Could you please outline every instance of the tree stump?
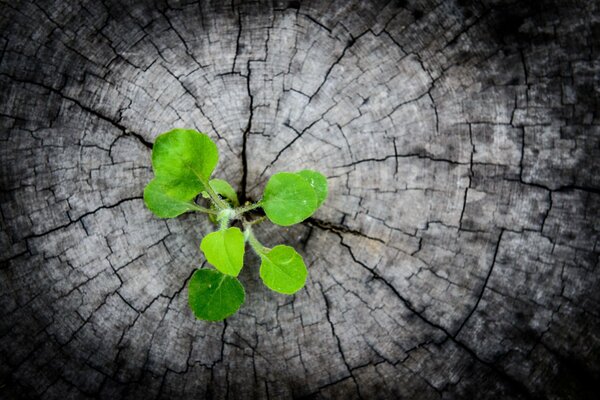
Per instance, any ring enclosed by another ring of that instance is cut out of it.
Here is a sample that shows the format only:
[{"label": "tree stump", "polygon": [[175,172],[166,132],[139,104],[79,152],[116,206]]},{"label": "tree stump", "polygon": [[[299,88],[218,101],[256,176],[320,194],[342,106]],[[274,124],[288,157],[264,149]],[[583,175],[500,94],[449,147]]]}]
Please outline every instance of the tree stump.
[{"label": "tree stump", "polygon": [[[600,14],[596,2],[578,1],[355,1],[194,2],[44,1],[3,2],[0,8],[0,105],[1,139],[0,398],[84,399],[409,398],[428,399],[447,398],[594,398],[600,390],[600,247],[600,107]],[[216,139],[221,156],[215,176],[230,180],[243,198],[257,200],[270,174],[313,168],[329,176],[330,198],[314,217],[291,229],[264,225],[258,233],[267,246],[285,242],[298,248],[310,269],[306,288],[291,297],[273,293],[259,281],[257,257],[248,255],[241,277],[248,297],[239,313],[218,324],[195,320],[187,305],[187,280],[204,262],[198,243],[214,226],[200,214],[162,221],[143,207],[142,189],[151,178],[150,147],[158,134],[176,127],[196,128]]]}]

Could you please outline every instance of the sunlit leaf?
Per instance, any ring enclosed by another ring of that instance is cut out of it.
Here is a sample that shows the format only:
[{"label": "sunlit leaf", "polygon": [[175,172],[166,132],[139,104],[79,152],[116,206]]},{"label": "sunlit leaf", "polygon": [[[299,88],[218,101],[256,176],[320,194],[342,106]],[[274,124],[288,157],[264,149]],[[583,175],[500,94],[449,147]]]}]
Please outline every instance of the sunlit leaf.
[{"label": "sunlit leaf", "polygon": [[307,269],[301,256],[292,247],[284,245],[279,245],[265,253],[261,254],[260,276],[267,287],[277,292],[285,294],[292,294],[299,290],[304,286],[307,275]]},{"label": "sunlit leaf", "polygon": [[296,173],[309,182],[312,187],[315,191],[317,198],[317,208],[321,206],[326,199],[328,194],[328,188],[327,181],[326,177],[322,174],[316,171],[312,170],[303,170]]},{"label": "sunlit leaf", "polygon": [[242,268],[244,255],[245,245],[244,236],[238,227],[230,227],[229,229],[213,232],[205,236],[202,241],[200,247],[209,263],[213,265],[220,271],[225,274],[233,276],[237,276]]},{"label": "sunlit leaf", "polygon": [[[152,163],[155,174],[166,185],[172,186],[178,191],[193,192],[199,194],[210,177],[218,162],[218,151],[214,142],[206,135],[193,130],[185,129],[175,129],[157,137],[152,150]],[[178,194],[176,198],[182,198]]]},{"label": "sunlit leaf", "polygon": [[272,176],[266,185],[263,197],[262,206],[267,216],[273,223],[284,226],[292,225],[300,222],[312,215],[317,208],[317,194],[309,182],[300,176],[293,173],[281,172]]}]

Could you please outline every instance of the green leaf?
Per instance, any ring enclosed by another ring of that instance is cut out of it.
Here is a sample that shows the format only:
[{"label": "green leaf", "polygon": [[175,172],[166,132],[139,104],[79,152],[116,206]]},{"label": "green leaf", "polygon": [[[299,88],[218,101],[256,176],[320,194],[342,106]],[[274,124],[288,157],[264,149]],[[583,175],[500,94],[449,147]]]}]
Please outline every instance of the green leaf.
[{"label": "green leaf", "polygon": [[176,187],[165,185],[159,178],[155,178],[147,184],[144,190],[144,201],[147,207],[157,216],[163,218],[171,218],[176,217],[186,212],[196,210],[199,208],[192,202],[196,195],[193,191],[180,190]]},{"label": "green leaf", "polygon": [[234,207],[239,207],[239,202],[237,194],[230,184],[226,181],[221,179],[213,179],[209,181],[210,186],[212,187],[214,191],[226,199],[229,200]]},{"label": "green leaf", "polygon": [[297,174],[285,172],[281,172],[273,175],[268,182],[265,188],[262,203],[262,207],[269,219],[274,223],[283,226],[289,226],[300,222],[312,215],[317,208],[317,196],[315,191],[309,182]]},{"label": "green leaf", "polygon": [[243,303],[245,298],[245,292],[243,287],[237,278],[226,275],[218,271],[210,269],[202,269],[195,271],[188,285],[188,302],[190,307],[198,319],[210,321],[220,321],[235,313]]},{"label": "green leaf", "polygon": [[315,191],[317,198],[317,209],[321,206],[326,199],[328,194],[328,188],[327,181],[326,177],[322,174],[316,171],[312,170],[303,170],[295,173],[300,176],[309,182],[309,183]]},{"label": "green leaf", "polygon": [[285,294],[293,294],[302,288],[305,284],[307,273],[307,269],[301,256],[292,247],[284,245],[277,245],[268,252],[260,254],[262,260],[260,268],[260,276],[267,287],[277,292]]},{"label": "green leaf", "polygon": [[[160,178],[164,185],[168,185],[178,192],[191,192],[200,193],[209,179],[218,162],[218,151],[214,142],[206,135],[193,130],[185,129],[174,129],[157,137],[152,150],[152,164],[156,177]],[[183,198],[177,193],[176,198]]]},{"label": "green leaf", "polygon": [[205,236],[202,241],[200,247],[204,254],[208,262],[215,266],[218,270],[225,274],[233,276],[237,276],[242,268],[244,255],[245,245],[244,236],[240,229],[236,227],[230,227],[229,229],[213,232]]}]

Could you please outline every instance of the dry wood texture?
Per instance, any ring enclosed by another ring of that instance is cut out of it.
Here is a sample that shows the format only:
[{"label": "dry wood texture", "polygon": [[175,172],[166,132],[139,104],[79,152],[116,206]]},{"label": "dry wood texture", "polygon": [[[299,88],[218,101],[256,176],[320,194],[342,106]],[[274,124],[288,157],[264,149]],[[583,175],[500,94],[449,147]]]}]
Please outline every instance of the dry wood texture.
[{"label": "dry wood texture", "polygon": [[[600,172],[600,13],[594,1],[331,1],[222,2],[42,1],[0,3],[0,153],[1,157],[0,398],[99,399],[398,398],[518,398],[593,398],[600,390]],[[311,272],[306,288],[293,297],[274,294],[259,282],[256,257],[249,256],[241,278],[248,295],[242,311],[221,324],[196,321],[187,306],[187,279],[204,261],[198,247],[201,237],[213,228],[202,214],[161,221],[144,208],[141,191],[151,177],[150,153],[156,135],[177,126],[196,128],[214,137],[222,154],[216,176],[230,180],[243,197],[257,200],[270,174],[282,170],[319,169],[329,177],[331,196],[314,218],[294,228],[261,227],[258,232],[268,246],[283,242],[299,247]]]}]

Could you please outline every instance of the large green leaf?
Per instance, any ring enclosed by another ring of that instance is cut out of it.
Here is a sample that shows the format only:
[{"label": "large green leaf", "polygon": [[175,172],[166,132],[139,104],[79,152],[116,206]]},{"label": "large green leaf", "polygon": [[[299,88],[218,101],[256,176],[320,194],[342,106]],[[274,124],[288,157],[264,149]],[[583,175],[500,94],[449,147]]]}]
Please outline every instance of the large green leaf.
[{"label": "large green leaf", "polygon": [[301,256],[292,247],[284,245],[278,245],[269,251],[260,255],[262,260],[260,268],[260,276],[267,287],[277,292],[285,294],[292,294],[301,289],[305,284],[307,273],[307,269]]},{"label": "large green leaf", "polygon": [[233,276],[237,276],[242,268],[244,255],[245,245],[244,236],[240,229],[236,227],[229,227],[231,228],[210,233],[203,238],[200,247],[204,254],[208,262],[215,266],[218,270],[225,274]]},{"label": "large green leaf", "polygon": [[321,206],[326,199],[328,194],[328,188],[327,181],[326,177],[322,174],[316,171],[312,170],[303,170],[296,173],[309,182],[309,183],[315,191],[317,198],[317,209]]},{"label": "large green leaf", "polygon": [[[218,162],[218,151],[214,142],[206,135],[193,130],[185,129],[174,129],[157,137],[152,152],[152,163],[155,174],[165,185],[169,185],[179,191],[200,193],[209,179]],[[176,198],[182,198],[178,194]]]},{"label": "large green leaf", "polygon": [[265,188],[262,203],[262,207],[269,219],[274,223],[283,226],[289,226],[300,222],[312,215],[317,208],[317,196],[315,191],[309,182],[297,174],[285,172],[281,172],[273,175],[268,182]]},{"label": "large green leaf", "polygon": [[201,269],[195,271],[188,285],[188,299],[189,305],[197,318],[209,321],[220,321],[235,313],[243,303],[245,298],[245,292],[243,287],[240,282],[236,278],[211,269]]},{"label": "large green leaf", "polygon": [[220,179],[213,179],[209,181],[209,185],[212,187],[215,192],[222,196],[226,199],[229,200],[234,207],[239,207],[239,202],[237,194],[231,185],[227,181]]},{"label": "large green leaf", "polygon": [[192,201],[197,194],[192,191],[180,190],[176,187],[173,187],[163,183],[158,177],[148,183],[144,190],[144,201],[147,207],[157,216],[163,218],[171,218],[176,217],[186,212],[199,209]]}]

